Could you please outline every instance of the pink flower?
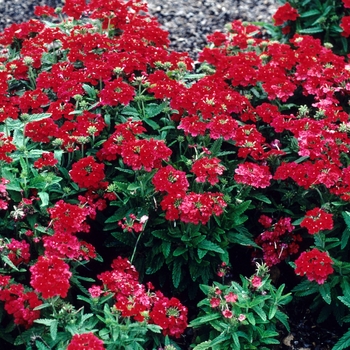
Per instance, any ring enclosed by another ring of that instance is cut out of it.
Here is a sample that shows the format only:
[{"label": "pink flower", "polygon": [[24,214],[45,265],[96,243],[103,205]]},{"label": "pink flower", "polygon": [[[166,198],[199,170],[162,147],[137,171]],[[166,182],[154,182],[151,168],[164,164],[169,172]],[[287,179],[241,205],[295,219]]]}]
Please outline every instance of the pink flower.
[{"label": "pink flower", "polygon": [[238,296],[235,294],[231,292],[229,294],[225,295],[225,300],[228,302],[234,303],[238,300]]},{"label": "pink flower", "polygon": [[262,281],[260,277],[255,275],[252,279],[251,282],[253,288],[256,289],[260,287],[262,283]]},{"label": "pink flower", "polygon": [[232,318],[233,316],[232,310],[231,312],[229,309],[224,309],[226,310],[222,311],[223,316],[226,318]]}]

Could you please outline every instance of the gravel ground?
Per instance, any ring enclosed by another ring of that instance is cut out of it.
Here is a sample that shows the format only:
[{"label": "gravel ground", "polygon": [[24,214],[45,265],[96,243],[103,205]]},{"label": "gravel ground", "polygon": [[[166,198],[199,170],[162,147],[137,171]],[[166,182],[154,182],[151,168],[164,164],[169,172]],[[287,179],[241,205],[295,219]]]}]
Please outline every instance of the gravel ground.
[{"label": "gravel ground", "polygon": [[[186,51],[190,53],[191,57],[195,59],[197,54],[206,45],[206,35],[218,30],[223,30],[225,24],[235,19],[240,19],[244,21],[264,21],[271,22],[271,17],[274,13],[277,6],[275,0],[173,0],[148,0],[149,12],[158,19],[164,29],[170,32],[171,48],[180,51]],[[62,6],[63,1],[59,0],[0,0],[0,31],[10,24],[23,22],[33,17],[34,7],[38,5],[48,5],[53,7]]]}]

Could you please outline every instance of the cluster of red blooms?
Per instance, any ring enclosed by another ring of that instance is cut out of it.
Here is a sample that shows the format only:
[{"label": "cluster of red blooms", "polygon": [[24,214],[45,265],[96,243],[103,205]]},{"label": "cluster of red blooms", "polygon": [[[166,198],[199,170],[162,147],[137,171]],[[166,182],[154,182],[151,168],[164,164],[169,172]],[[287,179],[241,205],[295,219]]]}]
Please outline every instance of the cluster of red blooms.
[{"label": "cluster of red blooms", "polygon": [[[161,192],[167,192],[160,203],[162,208],[166,212],[165,216],[167,220],[175,220],[179,219],[185,223],[206,224],[213,214],[217,216],[221,215],[227,204],[224,199],[222,193],[218,193],[206,192],[198,194],[193,192],[187,193],[189,185],[185,172],[177,170],[171,166],[167,166],[159,169],[152,179],[155,190]],[[194,168],[196,173],[204,180],[209,176],[216,178],[217,174],[223,170],[214,158],[214,162],[205,160],[205,164],[209,164],[210,169],[213,165],[216,170],[208,172],[208,168],[201,170],[203,163],[201,162],[199,166]],[[203,175],[203,170],[206,172]]]},{"label": "cluster of red blooms", "polygon": [[23,284],[16,284],[11,282],[11,277],[9,276],[0,275],[0,300],[4,303],[4,307],[8,314],[13,315],[14,319],[14,323],[18,325],[23,325],[27,329],[31,327],[36,319],[40,318],[40,310],[33,310],[42,304],[42,301],[39,300],[37,294],[32,291],[25,291]]},{"label": "cluster of red blooms", "polygon": [[291,6],[289,2],[286,2],[286,4],[282,6],[279,7],[273,17],[275,26],[279,26],[283,24],[287,21],[295,21],[299,16],[299,15],[296,9]]},{"label": "cluster of red blooms", "polygon": [[258,245],[262,247],[264,263],[265,262],[267,266],[272,266],[281,262],[292,254],[296,254],[299,250],[299,246],[298,242],[302,241],[302,237],[298,234],[293,234],[294,227],[291,223],[291,218],[280,218],[277,222],[273,224],[273,219],[265,215],[261,215],[258,221],[259,221],[266,230],[257,237],[255,241]]},{"label": "cluster of red blooms", "polygon": [[309,234],[315,234],[323,230],[329,230],[333,229],[333,215],[326,212],[323,209],[319,208],[315,208],[306,212],[306,216],[300,224],[301,227],[305,227],[307,230]]},{"label": "cluster of red blooms", "polygon": [[15,266],[19,266],[21,263],[25,263],[25,264],[29,263],[30,259],[30,246],[25,240],[19,241],[15,239],[13,237],[10,242],[6,245],[6,249],[8,250],[8,257]]},{"label": "cluster of red blooms", "polygon": [[153,288],[152,284],[148,283],[149,290],[147,292],[144,285],[138,283],[139,275],[134,266],[125,258],[119,257],[112,262],[112,271],[107,271],[98,275],[98,279],[102,281],[103,287],[95,285],[88,290],[92,297],[113,293],[116,301],[115,306],[123,317],[131,317],[138,322],[146,321],[151,324],[155,324],[160,326],[164,335],[169,335],[179,338],[187,326],[187,308],[181,304],[177,298],[168,299],[160,291],[150,292]]},{"label": "cluster of red blooms", "polygon": [[332,266],[333,262],[327,252],[322,252],[315,248],[309,251],[302,252],[299,257],[295,261],[296,266],[295,271],[298,275],[306,276],[309,281],[315,281],[319,284],[323,284],[327,279],[328,275],[332,274],[334,270],[333,270]]},{"label": "cluster of red blooms", "polygon": [[69,344],[68,345],[67,350],[103,350],[105,349],[103,341],[96,336],[92,333],[85,333],[81,334],[74,334]]},{"label": "cluster of red blooms", "polygon": [[87,157],[82,158],[72,165],[72,169],[69,173],[72,179],[80,188],[93,189],[98,189],[100,186],[102,181],[105,177],[104,171],[104,167],[105,167],[103,163],[97,163],[92,155]]}]

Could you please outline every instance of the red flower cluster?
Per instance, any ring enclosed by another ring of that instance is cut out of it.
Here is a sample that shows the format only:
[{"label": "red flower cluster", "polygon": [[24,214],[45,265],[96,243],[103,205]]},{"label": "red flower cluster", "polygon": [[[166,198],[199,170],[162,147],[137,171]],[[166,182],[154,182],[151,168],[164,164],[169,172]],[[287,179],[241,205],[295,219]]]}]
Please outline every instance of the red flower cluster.
[{"label": "red flower cluster", "polygon": [[10,163],[12,162],[12,158],[8,156],[8,153],[14,152],[16,150],[16,146],[12,143],[13,139],[12,137],[6,137],[4,133],[0,132],[0,161],[2,161],[2,160],[8,163]]},{"label": "red flower cluster", "polygon": [[214,185],[219,182],[218,175],[222,175],[225,168],[224,166],[219,164],[221,159],[215,158],[210,158],[204,157],[195,161],[191,169],[191,171],[197,176],[196,181],[203,183],[207,181],[212,185]]},{"label": "red flower cluster", "polygon": [[99,188],[103,179],[105,178],[104,167],[105,167],[103,163],[97,163],[92,155],[87,157],[82,158],[72,165],[72,169],[69,173],[72,179],[80,188],[93,189],[95,190]]},{"label": "red flower cluster", "polygon": [[329,230],[333,229],[333,215],[328,213],[323,210],[319,208],[315,208],[306,212],[306,216],[300,224],[301,227],[305,227],[308,231],[309,234],[315,234],[323,230]]},{"label": "red flower cluster", "polygon": [[15,266],[17,266],[23,263],[27,264],[30,260],[30,245],[25,241],[24,240],[20,241],[17,240],[12,238],[10,243],[7,244],[6,247],[8,250],[8,257]]},{"label": "red flower cluster", "polygon": [[172,165],[168,165],[165,167],[160,168],[152,178],[152,182],[156,190],[157,191],[171,193],[179,193],[186,192],[189,186],[189,183],[186,177],[186,173],[182,171],[175,169]]},{"label": "red flower cluster", "polygon": [[88,224],[85,222],[86,218],[90,213],[89,208],[71,204],[67,203],[62,200],[57,201],[53,207],[48,209],[52,222],[54,231],[57,232],[67,233],[88,232],[90,228]]},{"label": "red flower cluster", "polygon": [[291,218],[281,218],[274,224],[272,224],[273,220],[263,214],[258,221],[267,229],[256,238],[255,242],[262,247],[263,253],[263,259],[267,266],[272,266],[281,262],[292,254],[296,254],[299,249],[299,245],[297,242],[303,241],[299,234],[293,234],[294,227],[291,223]]},{"label": "red flower cluster", "polygon": [[288,2],[284,5],[279,7],[273,17],[273,18],[275,22],[273,23],[277,26],[283,25],[286,21],[295,21],[299,16],[299,15],[296,9],[291,6]]},{"label": "red flower cluster", "polygon": [[327,252],[322,252],[315,248],[309,251],[301,253],[297,260],[294,261],[296,266],[295,271],[298,275],[305,275],[311,281],[315,281],[319,284],[323,284],[326,280],[328,276],[334,272],[332,266],[333,262]]},{"label": "red flower cluster", "polygon": [[188,194],[179,192],[181,193],[170,193],[164,197],[160,204],[161,204],[162,209],[166,211],[166,220],[175,220],[179,219],[186,223],[201,224],[205,225],[213,214],[217,216],[221,215],[224,209],[227,205],[223,198],[223,193],[215,193],[207,192],[199,194],[192,192]]},{"label": "red flower cluster", "polygon": [[106,271],[97,276],[103,282],[103,289],[98,286],[92,286],[89,290],[92,297],[98,297],[102,294],[106,294],[113,293],[116,301],[115,306],[121,313],[122,317],[133,317],[134,320],[141,322],[145,320],[149,323],[159,325],[162,329],[163,334],[178,337],[182,334],[187,327],[187,311],[186,307],[182,305],[178,299],[174,298],[168,299],[160,292],[151,293],[144,288],[146,287],[138,282],[139,275],[134,266],[126,259],[119,257],[112,262],[112,271]]},{"label": "red flower cluster", "polygon": [[53,153],[51,152],[46,152],[48,153],[43,153],[41,158],[40,158],[34,162],[34,167],[40,169],[44,168],[45,167],[51,167],[55,166],[58,162],[59,161],[55,158]]},{"label": "red flower cluster", "polygon": [[258,188],[265,188],[269,186],[272,176],[269,170],[269,167],[265,165],[259,165],[254,163],[248,162],[244,162],[238,166],[235,171],[234,179],[239,183],[241,183]]},{"label": "red flower cluster", "polygon": [[[85,333],[81,334],[74,334],[70,342],[67,347],[67,350],[103,350],[105,349],[103,341],[96,336],[92,333]],[[68,1],[66,0],[66,4]]]},{"label": "red flower cluster", "polygon": [[11,276],[0,276],[0,300],[4,303],[4,307],[8,314],[13,315],[14,319],[14,323],[18,325],[23,325],[27,329],[31,327],[36,319],[40,318],[40,310],[33,310],[42,304],[42,301],[39,300],[37,294],[32,291],[25,291],[23,285],[11,283]]},{"label": "red flower cluster", "polygon": [[30,267],[31,277],[30,283],[36,292],[41,293],[43,298],[46,299],[51,298],[55,296],[66,297],[70,286],[69,280],[72,274],[69,269],[69,265],[67,264],[61,259],[56,256],[39,256],[39,257],[36,263]]}]

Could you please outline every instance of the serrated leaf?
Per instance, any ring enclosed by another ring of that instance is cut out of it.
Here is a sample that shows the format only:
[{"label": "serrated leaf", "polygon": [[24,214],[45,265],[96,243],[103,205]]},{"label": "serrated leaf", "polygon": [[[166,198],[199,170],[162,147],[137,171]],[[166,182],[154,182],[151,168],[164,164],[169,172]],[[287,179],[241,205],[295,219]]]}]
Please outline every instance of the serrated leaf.
[{"label": "serrated leaf", "polygon": [[211,149],[210,147],[210,151],[213,156],[216,156],[217,154],[220,150],[222,145],[223,139],[221,138],[218,139],[213,142]]},{"label": "serrated leaf", "polygon": [[267,204],[271,204],[272,203],[270,199],[264,195],[260,193],[256,193],[252,194],[251,192],[250,196],[254,198]]},{"label": "serrated leaf", "polygon": [[212,242],[207,240],[203,240],[197,247],[203,250],[212,251],[222,254],[224,253],[224,250],[216,244]]},{"label": "serrated leaf", "polygon": [[55,319],[38,319],[33,321],[36,323],[41,324],[42,324],[49,327],[54,323],[58,321]]},{"label": "serrated leaf", "polygon": [[194,347],[193,350],[206,350],[211,348],[211,340],[207,341],[206,341],[199,344]]},{"label": "serrated leaf", "polygon": [[50,326],[50,333],[52,340],[55,340],[57,336],[58,321],[56,319],[54,323],[53,321]]},{"label": "serrated leaf", "polygon": [[214,313],[212,314],[211,314],[194,319],[196,320],[191,321],[189,326],[195,328],[204,324],[207,324],[214,320],[221,318],[221,315],[218,313]]},{"label": "serrated leaf", "polygon": [[49,205],[49,194],[46,192],[38,192],[38,195],[42,203],[41,202],[40,207],[44,207]]},{"label": "serrated leaf", "polygon": [[173,256],[177,256],[176,257],[181,255],[188,251],[187,247],[181,246],[183,247],[177,247],[173,253]]},{"label": "serrated leaf", "polygon": [[148,125],[154,130],[158,130],[160,128],[158,124],[154,121],[150,119],[143,119],[144,122]]},{"label": "serrated leaf", "polygon": [[277,311],[275,315],[275,318],[281,322],[284,326],[289,333],[290,331],[290,327],[288,321],[288,316],[282,312],[278,310]]},{"label": "serrated leaf", "polygon": [[145,113],[147,118],[151,118],[156,116],[162,112],[167,105],[168,104],[164,102],[160,104],[158,104],[152,103],[148,104],[146,108],[145,109]]},{"label": "serrated leaf", "polygon": [[266,314],[261,307],[257,306],[254,306],[252,309],[256,312],[263,321],[266,321],[267,319]]},{"label": "serrated leaf", "polygon": [[311,34],[320,33],[324,31],[321,27],[315,27],[313,28],[308,28],[299,30],[298,33],[305,34]]},{"label": "serrated leaf", "polygon": [[168,257],[170,253],[171,247],[171,242],[167,241],[163,241],[161,247],[162,247],[162,251],[165,258],[169,258]]},{"label": "serrated leaf", "polygon": [[172,279],[174,287],[177,288],[179,287],[182,275],[182,271],[181,266],[182,266],[182,262],[180,259],[176,259],[178,260],[175,260],[172,269]]},{"label": "serrated leaf", "polygon": [[300,17],[303,18],[312,16],[316,15],[320,15],[320,11],[316,9],[308,11],[307,11],[300,14]]},{"label": "serrated leaf", "polygon": [[349,349],[350,345],[350,330],[348,330],[339,340],[334,346],[332,349],[333,350],[344,350]]}]

